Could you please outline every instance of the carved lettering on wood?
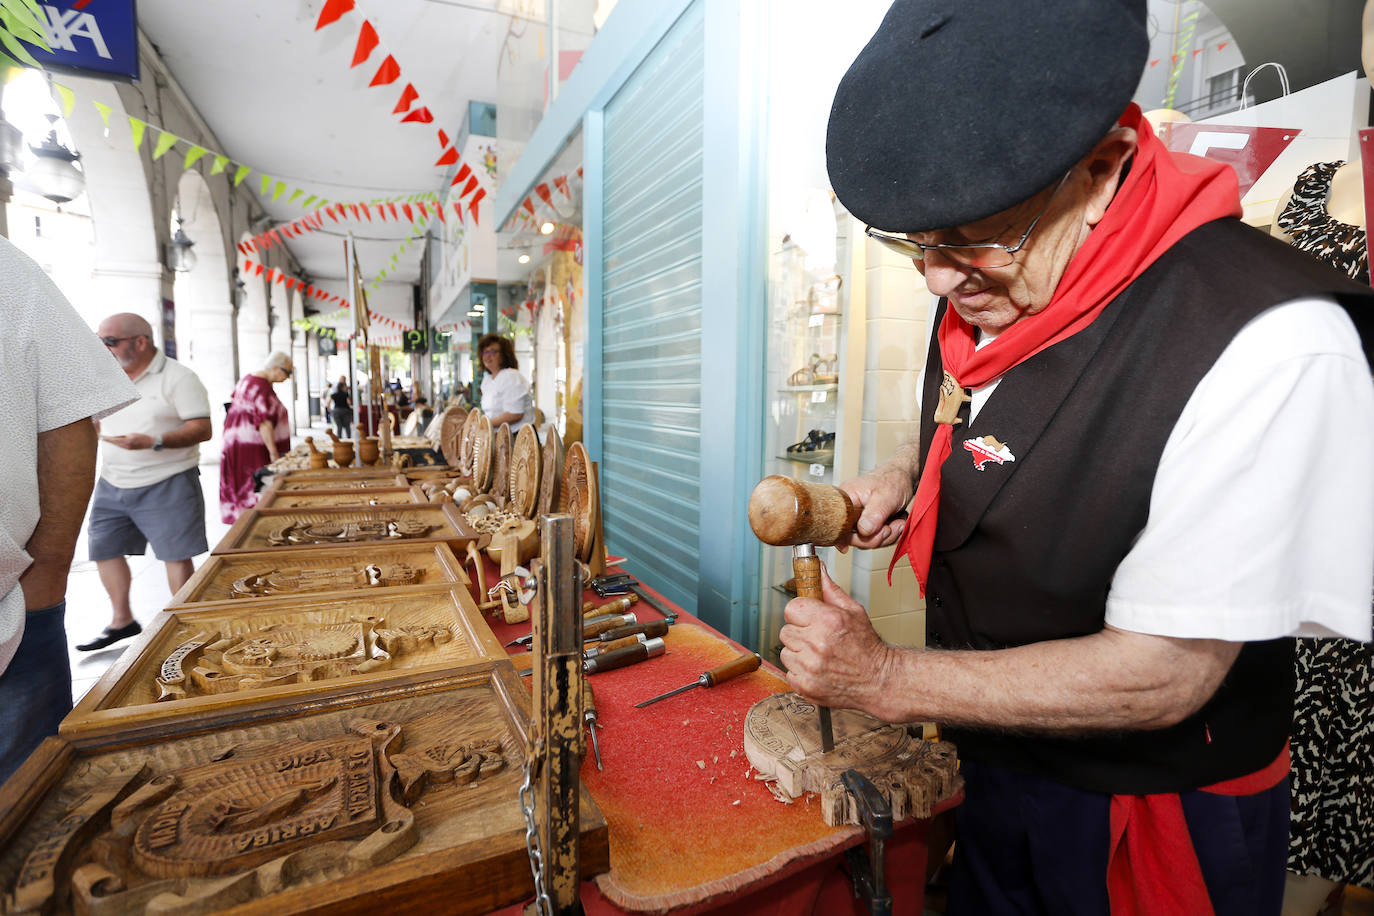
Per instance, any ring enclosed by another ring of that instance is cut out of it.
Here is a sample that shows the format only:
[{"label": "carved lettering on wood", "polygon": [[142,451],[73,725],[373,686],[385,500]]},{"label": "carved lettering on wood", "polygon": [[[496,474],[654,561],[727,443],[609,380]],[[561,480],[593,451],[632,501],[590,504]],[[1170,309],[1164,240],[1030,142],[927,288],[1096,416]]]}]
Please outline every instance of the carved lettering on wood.
[{"label": "carved lettering on wood", "polygon": [[383,517],[374,520],[306,521],[292,521],[271,529],[266,537],[267,545],[274,546],[319,545],[398,539],[424,538],[438,527],[412,518]]},{"label": "carved lettering on wood", "polygon": [[794,692],[771,696],[755,704],[746,716],[744,740],[746,756],[758,772],[775,778],[778,789],[792,799],[808,792],[820,793],[822,818],[831,825],[859,822],[856,808],[840,780],[845,769],[858,769],[889,797],[895,820],[909,816],[928,817],[936,803],[956,793],[963,782],[957,774],[956,748],[948,742],[929,742],[915,736],[906,726],[890,725],[853,710],[832,710],[835,746],[829,753],[821,750],[818,707]]},{"label": "carved lettering on wood", "polygon": [[319,591],[400,586],[418,584],[422,573],[406,563],[355,563],[352,565],[335,569],[288,567],[250,574],[235,580],[232,585],[232,597],[260,598],[283,593],[292,594]]}]

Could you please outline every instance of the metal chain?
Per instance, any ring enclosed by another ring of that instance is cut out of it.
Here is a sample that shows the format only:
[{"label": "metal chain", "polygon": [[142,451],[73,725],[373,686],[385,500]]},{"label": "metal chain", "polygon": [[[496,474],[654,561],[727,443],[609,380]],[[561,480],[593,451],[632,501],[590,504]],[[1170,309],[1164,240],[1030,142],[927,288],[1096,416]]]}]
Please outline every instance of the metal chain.
[{"label": "metal chain", "polygon": [[540,916],[552,916],[552,903],[543,882],[544,864],[539,845],[534,809],[533,784],[534,772],[538,765],[540,748],[543,739],[536,739],[532,744],[530,753],[525,760],[524,771],[524,780],[519,791],[519,798],[526,825],[526,844],[535,890],[534,904],[536,913]]}]

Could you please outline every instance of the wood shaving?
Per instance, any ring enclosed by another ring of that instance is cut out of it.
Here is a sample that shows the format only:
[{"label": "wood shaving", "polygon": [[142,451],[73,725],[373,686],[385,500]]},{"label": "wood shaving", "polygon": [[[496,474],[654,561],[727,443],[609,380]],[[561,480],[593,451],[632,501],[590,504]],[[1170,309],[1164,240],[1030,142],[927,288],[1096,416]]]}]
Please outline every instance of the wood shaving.
[{"label": "wood shaving", "polygon": [[737,754],[737,750],[732,750],[730,754],[731,759],[735,758]]},{"label": "wood shaving", "polygon": [[741,801],[741,800],[738,799],[733,802],[732,801],[732,805],[736,806],[740,805]]},{"label": "wood shaving", "polygon": [[719,759],[718,755],[713,755],[713,763],[718,763]]},{"label": "wood shaving", "polygon": [[790,805],[794,803],[794,800],[788,796],[781,788],[777,786],[775,782],[768,782],[766,784],[769,791],[776,800],[782,803]]},{"label": "wood shaving", "polygon": [[704,760],[699,760],[695,762],[699,768],[704,770],[705,766]]}]

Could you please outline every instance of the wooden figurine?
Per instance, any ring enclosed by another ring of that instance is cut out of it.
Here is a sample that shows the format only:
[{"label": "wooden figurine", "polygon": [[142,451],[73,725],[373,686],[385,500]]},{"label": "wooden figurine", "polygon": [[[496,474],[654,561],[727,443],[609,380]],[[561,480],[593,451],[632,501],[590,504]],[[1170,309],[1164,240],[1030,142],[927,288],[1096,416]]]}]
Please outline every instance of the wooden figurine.
[{"label": "wooden figurine", "polygon": [[895,822],[910,816],[929,817],[937,803],[955,794],[963,785],[957,771],[956,748],[948,742],[930,742],[914,735],[907,726],[886,724],[854,710],[832,710],[835,746],[830,752],[823,752],[817,706],[796,693],[781,693],[761,700],[751,708],[745,719],[744,745],[748,761],[762,774],[776,778],[776,789],[792,799],[808,792],[820,794],[822,819],[830,826],[858,823],[857,809],[841,783],[841,773],[853,767],[869,778],[889,798]]}]

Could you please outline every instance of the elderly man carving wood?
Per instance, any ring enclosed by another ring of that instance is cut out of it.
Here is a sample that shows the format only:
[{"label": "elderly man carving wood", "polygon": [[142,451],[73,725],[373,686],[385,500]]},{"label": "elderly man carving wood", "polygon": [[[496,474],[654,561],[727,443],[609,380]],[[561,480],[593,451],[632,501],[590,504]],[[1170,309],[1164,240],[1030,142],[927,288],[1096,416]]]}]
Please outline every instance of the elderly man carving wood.
[{"label": "elderly man carving wood", "polygon": [[864,508],[852,545],[897,548],[893,562],[911,562],[926,598],[927,649],[884,645],[862,607],[829,582],[822,598],[789,603],[782,656],[794,688],[824,704],[862,709],[889,721],[938,720],[958,746],[967,783],[950,894],[950,913],[1279,913],[1286,857],[1293,634],[1369,637],[1374,558],[1374,478],[1362,457],[1374,451],[1374,386],[1356,327],[1374,308],[1367,290],[1240,223],[1237,180],[1229,167],[1164,151],[1131,99],[1147,57],[1145,1],[898,0],[838,87],[828,128],[827,163],[837,196],[877,241],[912,259],[939,301],[925,375],[921,435],[844,489]]}]

